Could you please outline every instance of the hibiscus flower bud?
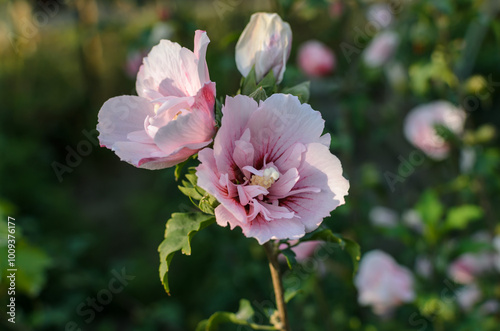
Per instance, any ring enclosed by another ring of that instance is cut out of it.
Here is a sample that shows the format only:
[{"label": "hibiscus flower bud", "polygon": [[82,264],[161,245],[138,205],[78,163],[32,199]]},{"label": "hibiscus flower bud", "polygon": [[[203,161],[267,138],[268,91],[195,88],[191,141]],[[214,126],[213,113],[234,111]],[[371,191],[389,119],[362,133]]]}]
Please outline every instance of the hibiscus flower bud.
[{"label": "hibiscus flower bud", "polygon": [[406,302],[411,302],[415,299],[414,286],[414,281],[412,273],[405,267],[398,265],[392,257],[384,252],[379,250],[374,250],[364,254],[359,266],[359,271],[354,282],[358,290],[358,300],[361,305],[371,305],[376,313],[380,315],[384,315],[389,313],[396,307]]},{"label": "hibiscus flower bud", "polygon": [[254,65],[257,83],[272,70],[278,83],[282,81],[286,66],[286,62],[290,55],[292,36],[290,25],[282,20],[279,15],[267,13],[256,13],[251,16],[250,21],[245,28],[238,41],[236,47],[236,60],[237,68],[244,77],[247,77]]},{"label": "hibiscus flower bud", "polygon": [[306,42],[299,48],[298,55],[298,63],[301,70],[307,75],[311,77],[319,77],[328,75],[335,69],[335,57],[333,51],[325,45],[319,41],[311,40]]}]

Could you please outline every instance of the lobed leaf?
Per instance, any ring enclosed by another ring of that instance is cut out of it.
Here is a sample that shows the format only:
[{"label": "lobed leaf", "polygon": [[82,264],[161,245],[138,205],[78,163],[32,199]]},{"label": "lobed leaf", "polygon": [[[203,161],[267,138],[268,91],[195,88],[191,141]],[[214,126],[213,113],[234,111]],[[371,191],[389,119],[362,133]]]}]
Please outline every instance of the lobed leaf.
[{"label": "lobed leaf", "polygon": [[163,285],[167,293],[170,294],[170,290],[168,280],[168,273],[171,261],[176,251],[180,251],[186,255],[191,255],[191,241],[194,234],[215,222],[215,218],[211,215],[190,212],[192,213],[174,213],[171,218],[166,222],[165,238],[159,246],[158,251],[160,255],[160,260],[159,275]]}]

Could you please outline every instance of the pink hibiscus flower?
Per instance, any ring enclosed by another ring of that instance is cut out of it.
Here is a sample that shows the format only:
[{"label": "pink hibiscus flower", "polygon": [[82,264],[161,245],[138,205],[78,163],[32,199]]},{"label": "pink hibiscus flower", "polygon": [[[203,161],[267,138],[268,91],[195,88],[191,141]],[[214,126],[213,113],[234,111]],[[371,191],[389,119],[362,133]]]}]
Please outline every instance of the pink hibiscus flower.
[{"label": "pink hibiscus flower", "polygon": [[391,256],[384,252],[379,250],[374,250],[364,254],[359,266],[359,270],[354,282],[358,290],[358,300],[360,304],[372,306],[376,314],[383,315],[387,314],[396,307],[406,302],[411,302],[415,299],[414,284],[413,276],[407,268],[399,265]]},{"label": "pink hibiscus flower", "polygon": [[291,95],[275,94],[259,104],[251,98],[243,95],[226,98],[221,127],[215,139],[213,149],[207,148],[198,153],[201,164],[197,169],[198,185],[214,196],[220,203],[215,212],[217,223],[222,226],[241,227],[245,236],[255,238],[262,244],[272,239],[297,239],[318,227],[326,216],[337,207],[345,203],[344,198],[348,191],[349,183],[342,175],[342,167],[340,162],[329,150],[330,138],[328,134],[322,136],[324,122],[319,112],[313,110],[309,105],[300,103],[297,97]]},{"label": "pink hibiscus flower", "polygon": [[155,46],[144,60],[137,76],[136,87],[138,96],[121,96],[110,99],[102,107],[98,116],[99,122],[97,128],[100,133],[99,138],[101,145],[113,150],[121,159],[137,167],[149,169],[158,169],[170,167],[183,161],[210,143],[215,132],[214,104],[215,100],[215,83],[210,81],[205,55],[209,40],[205,32],[198,30],[195,35],[194,52],[168,40],[163,40]]}]

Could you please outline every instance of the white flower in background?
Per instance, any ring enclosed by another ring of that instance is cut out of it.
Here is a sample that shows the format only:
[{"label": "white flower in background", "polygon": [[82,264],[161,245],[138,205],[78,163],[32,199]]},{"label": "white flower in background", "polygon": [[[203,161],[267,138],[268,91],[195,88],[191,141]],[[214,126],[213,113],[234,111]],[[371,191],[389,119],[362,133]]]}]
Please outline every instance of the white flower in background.
[{"label": "white flower in background", "polygon": [[398,222],[398,217],[397,213],[393,210],[385,207],[380,206],[376,206],[370,210],[369,217],[371,223],[376,226],[384,227],[388,227],[388,228],[396,226]]},{"label": "white flower in background", "polygon": [[473,283],[463,287],[457,293],[457,300],[460,307],[465,311],[470,311],[473,307],[481,298],[482,294],[477,284]]},{"label": "white flower in background", "polygon": [[371,305],[375,313],[381,315],[387,314],[396,307],[406,302],[411,302],[415,299],[413,274],[407,268],[399,265],[396,262],[391,256],[384,252],[379,250],[373,250],[363,255],[359,267],[359,271],[354,281],[354,283],[358,290],[358,300],[361,305]]},{"label": "white flower in background", "polygon": [[424,225],[421,217],[419,213],[415,210],[411,209],[406,211],[402,214],[402,220],[405,225],[414,230],[420,233],[422,233],[424,229]]},{"label": "white flower in background", "polygon": [[375,36],[363,53],[363,58],[364,62],[367,66],[372,68],[376,68],[380,67],[388,62],[392,58],[399,43],[399,37],[395,32],[391,31],[384,31]]},{"label": "white flower in background", "polygon": [[370,6],[367,12],[367,20],[369,21],[373,21],[377,23],[383,28],[387,27],[392,23],[393,19],[392,11],[390,6],[386,4],[375,4]]},{"label": "white flower in background", "polygon": [[436,132],[436,125],[441,125],[446,127],[452,132],[457,135],[462,134],[466,118],[466,114],[463,110],[456,107],[449,102],[440,100],[420,105],[412,109],[405,118],[404,127],[404,134],[409,142],[421,150],[430,157],[436,160],[441,160],[447,157],[449,153],[450,147],[447,141]]},{"label": "white flower in background", "polygon": [[255,66],[256,78],[258,82],[272,70],[278,83],[282,81],[286,67],[286,63],[290,55],[292,36],[292,32],[289,24],[283,21],[280,16],[274,13],[256,13],[251,16],[250,21],[242,33],[236,45],[236,65],[241,74],[245,77],[249,74],[253,66]]}]

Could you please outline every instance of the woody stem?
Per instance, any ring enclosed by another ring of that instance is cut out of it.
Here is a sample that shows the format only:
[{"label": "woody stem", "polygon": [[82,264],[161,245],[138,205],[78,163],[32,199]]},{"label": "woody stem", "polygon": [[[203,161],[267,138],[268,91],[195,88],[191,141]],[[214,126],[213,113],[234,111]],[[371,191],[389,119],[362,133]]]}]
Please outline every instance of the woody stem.
[{"label": "woody stem", "polygon": [[287,314],[286,306],[284,298],[284,292],[280,272],[278,260],[278,256],[279,252],[277,244],[272,242],[268,242],[263,245],[267,255],[269,262],[269,266],[271,274],[277,307],[278,311],[278,315],[280,320],[280,331],[290,331]]}]

